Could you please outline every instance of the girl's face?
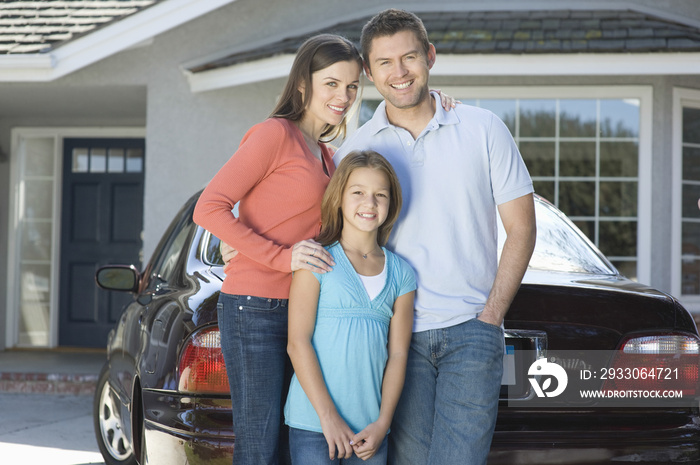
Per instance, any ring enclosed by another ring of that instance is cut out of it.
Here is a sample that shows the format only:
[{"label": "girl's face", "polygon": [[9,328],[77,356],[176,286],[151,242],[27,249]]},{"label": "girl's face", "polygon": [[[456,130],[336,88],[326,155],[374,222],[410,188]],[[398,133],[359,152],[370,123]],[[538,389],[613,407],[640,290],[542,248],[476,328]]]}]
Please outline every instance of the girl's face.
[{"label": "girl's face", "polygon": [[340,61],[312,74],[312,96],[304,114],[304,119],[312,119],[314,123],[320,124],[337,125],[341,123],[347,112],[356,99],[359,85],[360,69],[359,64],[353,61]]},{"label": "girl's face", "polygon": [[366,167],[357,168],[350,174],[343,193],[341,207],[344,221],[343,225],[344,229],[350,228],[356,231],[367,232],[375,231],[383,224],[387,217],[390,205],[390,181],[383,171]]}]

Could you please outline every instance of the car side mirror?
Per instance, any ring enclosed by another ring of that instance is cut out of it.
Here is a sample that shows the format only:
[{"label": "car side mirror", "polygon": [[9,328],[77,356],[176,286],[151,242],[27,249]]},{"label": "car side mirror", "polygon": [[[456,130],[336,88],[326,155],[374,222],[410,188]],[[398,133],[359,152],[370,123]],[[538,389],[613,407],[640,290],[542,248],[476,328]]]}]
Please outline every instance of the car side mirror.
[{"label": "car side mirror", "polygon": [[96,281],[98,286],[106,290],[132,292],[138,291],[140,275],[138,270],[132,265],[112,265],[103,267],[96,272]]}]

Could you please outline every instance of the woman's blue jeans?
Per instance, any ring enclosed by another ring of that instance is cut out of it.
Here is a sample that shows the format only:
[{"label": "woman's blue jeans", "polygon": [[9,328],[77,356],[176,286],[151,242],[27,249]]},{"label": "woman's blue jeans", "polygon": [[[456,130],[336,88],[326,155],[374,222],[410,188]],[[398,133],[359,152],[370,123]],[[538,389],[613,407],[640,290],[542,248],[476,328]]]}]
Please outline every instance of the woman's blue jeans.
[{"label": "woman's blue jeans", "polygon": [[504,337],[502,328],[473,319],[464,323],[450,327],[414,333],[410,347],[404,388],[393,419],[389,441],[389,463],[393,465],[432,465],[461,464],[478,465],[486,463],[495,426],[503,367]]},{"label": "woman's blue jeans", "polygon": [[233,465],[274,465],[290,463],[287,432],[283,422],[282,408],[291,379],[292,369],[287,353],[287,330],[288,312],[286,299],[271,299],[251,296],[229,295],[221,292],[217,307],[222,349],[231,391],[233,426],[236,437],[233,458]]}]

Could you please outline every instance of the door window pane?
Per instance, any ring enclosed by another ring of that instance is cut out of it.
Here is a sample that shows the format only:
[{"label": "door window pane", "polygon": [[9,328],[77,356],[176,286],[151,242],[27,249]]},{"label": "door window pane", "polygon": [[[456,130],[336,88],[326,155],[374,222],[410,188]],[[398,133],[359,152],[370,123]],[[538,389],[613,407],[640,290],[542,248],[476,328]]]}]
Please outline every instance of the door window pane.
[{"label": "door window pane", "polygon": [[106,172],[106,166],[107,158],[106,149],[102,148],[92,148],[90,151],[90,173],[102,173]]},{"label": "door window pane", "polygon": [[107,171],[111,173],[120,173],[124,171],[124,159],[125,161],[124,149],[114,148],[110,148],[108,158],[108,167]]},{"label": "door window pane", "polygon": [[72,171],[76,173],[84,173],[88,172],[89,166],[89,150],[86,148],[74,148],[72,156],[73,160],[72,167]]},{"label": "door window pane", "polygon": [[142,172],[144,163],[143,156],[143,151],[140,149],[127,149],[126,154],[126,172],[134,173],[135,172]]}]

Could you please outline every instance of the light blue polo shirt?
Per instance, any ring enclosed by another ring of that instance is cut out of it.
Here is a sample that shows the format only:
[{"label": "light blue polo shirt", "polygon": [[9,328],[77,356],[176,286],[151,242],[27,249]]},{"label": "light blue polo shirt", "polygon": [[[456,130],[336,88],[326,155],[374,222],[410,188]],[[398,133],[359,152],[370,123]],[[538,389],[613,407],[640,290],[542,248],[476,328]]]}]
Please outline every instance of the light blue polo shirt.
[{"label": "light blue polo shirt", "polygon": [[389,240],[388,247],[407,261],[417,274],[416,308],[413,332],[453,326],[475,317],[483,310],[494,280],[497,268],[497,206],[533,192],[532,181],[511,134],[501,120],[488,110],[462,104],[448,112],[443,109],[438,100],[435,115],[416,140],[404,129],[390,124],[386,116],[385,103],[381,103],[371,119],[348,138],[336,153],[334,159],[336,166],[349,151],[371,149],[385,156],[393,166],[400,180],[403,194],[403,208]]},{"label": "light blue polo shirt", "polygon": [[[388,357],[388,332],[395,299],[416,289],[415,274],[407,263],[384,248],[387,277],[383,288],[375,298],[370,300],[362,282],[340,245],[336,243],[328,248],[336,263],[332,271],[324,274],[314,274],[320,283],[320,290],[316,321],[312,341],[327,388],[339,414],[356,434],[379,417],[382,381]],[[310,431],[322,432],[319,418],[295,375],[292,379],[284,411],[285,421],[289,426]]]}]

